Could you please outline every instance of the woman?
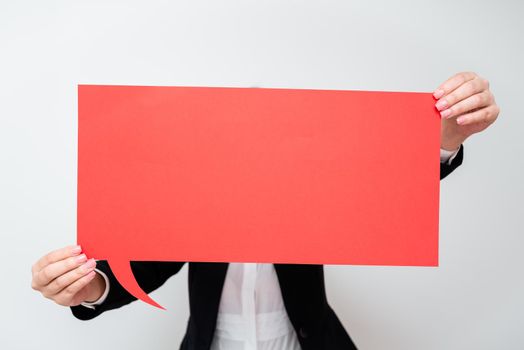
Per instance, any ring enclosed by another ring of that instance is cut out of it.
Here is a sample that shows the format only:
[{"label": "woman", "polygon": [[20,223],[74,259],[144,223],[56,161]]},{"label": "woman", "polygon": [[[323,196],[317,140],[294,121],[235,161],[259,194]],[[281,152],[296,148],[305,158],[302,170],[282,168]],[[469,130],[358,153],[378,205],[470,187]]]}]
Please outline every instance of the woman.
[{"label": "woman", "polygon": [[[190,318],[181,349],[260,349],[264,350],[305,349],[357,349],[326,300],[322,265],[189,263]],[[95,317],[105,311],[120,307],[135,300],[118,282],[105,262],[88,259],[77,245],[56,250],[44,256],[33,265],[32,287],[60,305],[69,306],[77,318],[87,320]],[[436,107],[441,113],[441,152],[440,179],[444,178],[463,162],[463,142],[470,136],[485,129],[497,119],[499,111],[486,80],[471,72],[455,74],[435,90]],[[146,292],[152,292],[181,269],[184,263],[178,262],[133,262],[132,266],[136,279]]]}]

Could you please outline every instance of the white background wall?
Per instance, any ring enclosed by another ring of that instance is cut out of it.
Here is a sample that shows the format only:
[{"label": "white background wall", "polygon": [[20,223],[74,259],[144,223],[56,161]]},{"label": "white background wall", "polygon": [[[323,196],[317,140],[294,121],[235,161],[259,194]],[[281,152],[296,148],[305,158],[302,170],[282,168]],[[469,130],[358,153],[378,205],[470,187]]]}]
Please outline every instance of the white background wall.
[{"label": "white background wall", "polygon": [[47,251],[76,242],[76,87],[77,83],[305,88],[430,91],[456,71],[473,70],[488,78],[503,112],[493,128],[466,141],[464,165],[441,183],[441,217],[440,268],[400,267],[327,266],[326,273],[329,300],[360,349],[524,349],[524,329],[523,186],[524,164],[522,96],[524,51],[522,43],[524,3],[519,1],[334,1],[245,0],[173,1],[14,1],[0,0],[0,233],[2,240],[1,267],[0,348],[5,349],[177,349],[184,331],[188,313],[185,269],[152,296],[170,310],[165,313],[139,302],[85,323],[74,319],[68,309],[55,305],[30,289],[30,267],[34,261]]}]

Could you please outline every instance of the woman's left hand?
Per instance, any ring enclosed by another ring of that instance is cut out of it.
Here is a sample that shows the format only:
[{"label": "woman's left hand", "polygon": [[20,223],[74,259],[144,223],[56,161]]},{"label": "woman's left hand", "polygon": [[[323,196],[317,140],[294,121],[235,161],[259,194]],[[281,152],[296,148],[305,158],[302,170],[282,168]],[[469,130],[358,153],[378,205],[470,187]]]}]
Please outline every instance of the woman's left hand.
[{"label": "woman's left hand", "polygon": [[489,88],[489,82],[485,79],[472,72],[463,72],[455,75],[439,86],[433,94],[437,101],[435,106],[440,113],[442,118],[441,125],[441,148],[451,151],[457,149],[467,138],[473,134],[484,130],[496,120],[499,114],[499,108],[496,103],[494,97]]}]

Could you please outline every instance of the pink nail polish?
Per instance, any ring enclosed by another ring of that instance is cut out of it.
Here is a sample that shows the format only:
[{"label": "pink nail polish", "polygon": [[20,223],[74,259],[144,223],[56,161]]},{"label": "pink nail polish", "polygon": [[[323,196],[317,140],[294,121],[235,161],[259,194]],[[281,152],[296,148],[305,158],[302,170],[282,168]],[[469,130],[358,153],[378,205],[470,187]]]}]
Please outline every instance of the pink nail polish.
[{"label": "pink nail polish", "polygon": [[76,255],[80,253],[81,251],[81,247],[77,245],[78,246],[73,247],[71,251],[72,255]]},{"label": "pink nail polish", "polygon": [[96,261],[95,263],[94,259],[91,259],[86,262],[86,263],[82,265],[81,269],[86,273],[94,269],[96,265]]},{"label": "pink nail polish", "polygon": [[435,99],[439,99],[444,95],[444,91],[441,89],[437,89],[433,94],[433,95]]},{"label": "pink nail polish", "polygon": [[463,123],[463,119],[461,118],[457,118],[456,122],[457,120],[457,124],[461,125]]},{"label": "pink nail polish", "polygon": [[446,109],[446,110],[440,112],[441,117],[444,118],[448,118],[451,114],[452,113],[450,109]]},{"label": "pink nail polish", "polygon": [[94,259],[89,259],[84,265],[84,266],[86,269],[87,270],[95,267],[96,265],[96,263]]},{"label": "pink nail polish", "polygon": [[441,111],[445,109],[447,105],[447,101],[445,100],[440,100],[435,104],[437,105],[435,105],[438,110]]},{"label": "pink nail polish", "polygon": [[76,259],[77,263],[82,263],[86,261],[87,259],[86,255],[84,254],[79,255]]}]

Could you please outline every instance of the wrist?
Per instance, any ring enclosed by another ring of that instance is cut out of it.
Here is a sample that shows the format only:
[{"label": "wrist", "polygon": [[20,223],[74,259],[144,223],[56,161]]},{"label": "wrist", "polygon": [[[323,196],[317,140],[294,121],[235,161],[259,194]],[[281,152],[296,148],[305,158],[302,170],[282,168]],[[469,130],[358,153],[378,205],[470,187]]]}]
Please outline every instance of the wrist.
[{"label": "wrist", "polygon": [[458,149],[461,145],[464,142],[462,141],[450,141],[448,142],[441,142],[441,149],[448,151],[454,151]]},{"label": "wrist", "polygon": [[459,134],[454,134],[450,136],[449,137],[448,133],[442,132],[441,135],[441,143],[440,148],[443,149],[447,151],[453,151],[457,150],[464,141],[465,141],[466,137]]},{"label": "wrist", "polygon": [[103,295],[106,288],[106,283],[104,278],[98,273],[96,273],[96,275],[89,285],[89,290],[85,302],[90,303],[94,302],[100,299],[102,295]]}]

